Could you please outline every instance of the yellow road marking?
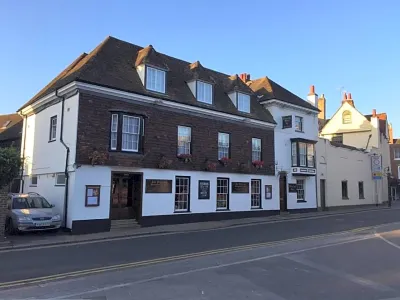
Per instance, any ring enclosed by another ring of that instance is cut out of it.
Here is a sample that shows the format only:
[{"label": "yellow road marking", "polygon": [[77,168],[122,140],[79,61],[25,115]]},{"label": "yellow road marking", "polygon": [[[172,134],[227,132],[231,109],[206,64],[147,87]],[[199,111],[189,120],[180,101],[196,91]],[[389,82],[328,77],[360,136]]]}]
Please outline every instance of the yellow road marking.
[{"label": "yellow road marking", "polygon": [[242,246],[232,247],[187,254],[141,261],[121,264],[104,267],[95,268],[52,275],[33,278],[0,283],[0,288],[9,288],[24,285],[41,283],[45,282],[76,277],[86,275],[90,275],[129,268],[146,266],[159,263],[170,262],[185,259],[195,258],[210,255],[254,249],[260,247],[273,246],[286,243],[314,239],[336,235],[359,232],[374,228],[372,225],[368,227],[361,227],[350,230],[338,232],[308,236],[277,241],[252,244]]}]

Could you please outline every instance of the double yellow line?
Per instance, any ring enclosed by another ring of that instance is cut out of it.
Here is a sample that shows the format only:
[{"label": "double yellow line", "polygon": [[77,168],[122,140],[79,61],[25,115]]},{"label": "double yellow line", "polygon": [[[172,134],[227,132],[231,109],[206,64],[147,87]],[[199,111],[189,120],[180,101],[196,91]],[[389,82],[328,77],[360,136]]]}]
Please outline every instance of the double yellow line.
[{"label": "double yellow line", "polygon": [[186,259],[194,258],[211,255],[255,249],[255,248],[273,246],[292,242],[315,239],[325,237],[349,233],[354,233],[374,228],[375,227],[362,227],[355,229],[332,233],[315,235],[270,242],[260,243],[234,247],[213,250],[194,253],[168,257],[122,264],[115,265],[104,267],[89,269],[46,276],[14,281],[0,283],[0,289],[12,288],[24,285],[42,283],[50,281],[72,278],[80,276],[91,275],[112,271],[120,270],[130,268],[152,265],[159,263],[171,262]]}]

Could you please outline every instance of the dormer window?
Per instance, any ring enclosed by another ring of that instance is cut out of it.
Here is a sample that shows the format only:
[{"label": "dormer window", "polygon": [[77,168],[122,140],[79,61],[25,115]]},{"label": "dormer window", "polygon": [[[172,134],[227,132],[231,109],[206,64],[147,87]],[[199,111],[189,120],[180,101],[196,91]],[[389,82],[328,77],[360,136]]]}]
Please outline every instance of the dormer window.
[{"label": "dormer window", "polygon": [[165,93],[165,80],[166,72],[162,70],[146,66],[146,89],[157,92],[161,93]]},{"label": "dormer window", "polygon": [[212,104],[213,100],[213,92],[212,85],[208,83],[201,81],[197,81],[196,94],[197,94],[196,97],[198,101],[209,104]]},{"label": "dormer window", "polygon": [[2,125],[1,129],[3,129],[7,128],[7,126],[12,122],[8,120],[9,121],[7,121]]},{"label": "dormer window", "polygon": [[239,93],[237,95],[237,107],[239,111],[243,112],[250,113],[250,95]]}]

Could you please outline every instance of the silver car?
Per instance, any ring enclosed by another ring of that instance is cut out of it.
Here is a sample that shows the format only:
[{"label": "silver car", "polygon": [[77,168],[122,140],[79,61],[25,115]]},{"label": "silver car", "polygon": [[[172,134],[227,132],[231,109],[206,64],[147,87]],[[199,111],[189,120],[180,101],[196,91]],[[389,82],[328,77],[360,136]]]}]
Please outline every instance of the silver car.
[{"label": "silver car", "polygon": [[13,234],[24,231],[51,230],[58,230],[61,225],[61,216],[53,210],[54,205],[50,204],[44,197],[37,193],[17,194],[13,193],[8,195],[8,199],[7,206],[8,208],[6,220],[6,232],[9,234]]}]

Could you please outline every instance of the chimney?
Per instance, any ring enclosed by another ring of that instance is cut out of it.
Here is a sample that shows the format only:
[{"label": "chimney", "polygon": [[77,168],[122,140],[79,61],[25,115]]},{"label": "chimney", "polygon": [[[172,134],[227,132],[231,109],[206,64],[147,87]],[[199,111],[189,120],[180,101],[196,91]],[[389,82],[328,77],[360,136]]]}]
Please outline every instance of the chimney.
[{"label": "chimney", "polygon": [[393,130],[392,125],[390,122],[388,125],[389,140],[389,144],[393,144],[394,143],[393,138]]},{"label": "chimney", "polygon": [[318,96],[315,92],[315,86],[313,85],[310,86],[310,91],[307,97],[307,101],[311,104],[317,107],[318,105]]},{"label": "chimney", "polygon": [[243,74],[240,74],[240,78],[244,83],[248,83],[246,82],[250,81],[250,74],[245,73],[241,73]]},{"label": "chimney", "polygon": [[322,95],[318,98],[318,108],[320,111],[320,113],[318,115],[318,119],[326,120],[326,100],[324,96],[324,94],[320,94]]},{"label": "chimney", "polygon": [[346,91],[343,95],[342,102],[343,103],[347,101],[347,95]]},{"label": "chimney", "polygon": [[372,112],[372,117],[377,117],[376,109],[373,109]]},{"label": "chimney", "polygon": [[342,103],[343,105],[346,102],[352,106],[355,107],[354,102],[352,98],[352,97],[351,93],[345,94],[347,93],[344,93]]}]

